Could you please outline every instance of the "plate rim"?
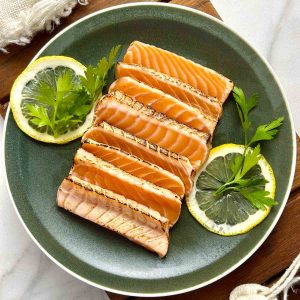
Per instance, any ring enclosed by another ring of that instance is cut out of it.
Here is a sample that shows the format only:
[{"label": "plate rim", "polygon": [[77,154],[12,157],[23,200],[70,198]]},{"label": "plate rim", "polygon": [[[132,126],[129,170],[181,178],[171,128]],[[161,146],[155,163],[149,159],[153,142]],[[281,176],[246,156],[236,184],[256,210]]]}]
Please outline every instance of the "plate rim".
[{"label": "plate rim", "polygon": [[36,54],[29,63],[33,62],[50,44],[60,36],[73,27],[88,19],[100,14],[110,11],[129,7],[142,6],[165,6],[198,14],[215,22],[234,34],[244,42],[263,62],[275,80],[282,95],[291,121],[292,139],[292,144],[293,153],[291,171],[291,176],[290,176],[286,191],[281,207],[273,221],[268,229],[262,237],[247,255],[246,255],[240,260],[225,271],[209,280],[190,287],[178,290],[173,290],[169,292],[151,293],[135,293],[112,288],[93,282],[74,272],[55,259],[38,241],[30,231],[20,215],[10,189],[10,186],[8,181],[5,150],[6,132],[9,116],[11,112],[9,104],[5,120],[3,130],[2,157],[4,164],[4,168],[5,174],[4,178],[8,193],[8,194],[18,218],[28,235],[47,257],[62,269],[74,277],[90,285],[106,291],[129,296],[152,297],[170,296],[184,293],[198,289],[208,285],[219,280],[232,272],[249,259],[260,247],[265,241],[273,230],[282,214],[290,194],[293,181],[295,175],[297,147],[296,140],[296,134],[294,122],[290,106],[280,81],[272,67],[259,51],[254,47],[242,36],[228,25],[212,16],[199,10],[181,5],[157,2],[139,2],[137,3],[132,3],[122,4],[98,10],[79,19],[62,30],[49,40]]}]

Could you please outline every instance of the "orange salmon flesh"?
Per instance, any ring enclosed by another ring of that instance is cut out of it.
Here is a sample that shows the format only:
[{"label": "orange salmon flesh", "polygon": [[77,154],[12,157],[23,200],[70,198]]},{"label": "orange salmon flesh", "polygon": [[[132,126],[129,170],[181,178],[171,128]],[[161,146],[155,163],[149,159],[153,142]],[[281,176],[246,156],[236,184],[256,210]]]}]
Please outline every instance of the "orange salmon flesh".
[{"label": "orange salmon flesh", "polygon": [[185,193],[189,194],[193,183],[192,178],[195,173],[194,169],[186,157],[183,157],[179,155],[168,151],[144,140],[138,138],[128,133],[105,122],[103,122],[97,126],[91,128],[83,135],[83,141],[88,138],[98,142],[110,145],[118,148],[130,154],[140,158],[148,162],[155,164],[164,169],[178,176],[184,184],[185,188]]},{"label": "orange salmon flesh", "polygon": [[181,209],[181,202],[179,196],[165,189],[159,188],[149,183],[145,185],[146,181],[131,175],[96,157],[92,154],[82,149],[79,149],[76,154],[74,160],[74,164],[71,170],[70,174],[94,185],[100,186],[102,188],[124,196],[159,212],[163,216],[170,220],[170,225],[174,225],[179,217]]},{"label": "orange salmon flesh", "polygon": [[100,158],[110,163],[124,171],[136,177],[143,179],[163,188],[170,190],[178,195],[182,198],[185,191],[184,186],[180,178],[156,165],[146,162],[139,158],[119,149],[109,145],[105,144],[98,143],[92,140],[88,139],[82,144],[82,148]]},{"label": "orange salmon flesh", "polygon": [[118,90],[147,106],[149,106],[158,112],[165,114],[168,117],[188,126],[212,135],[216,125],[216,121],[210,118],[197,109],[188,105],[176,98],[144,83],[129,77],[121,77],[111,84],[109,92],[117,91]]},{"label": "orange salmon flesh", "polygon": [[176,54],[160,48],[137,41],[133,41],[128,49],[124,57],[124,62],[128,64],[137,64],[148,68],[155,69],[155,70],[181,80],[181,81],[189,84],[195,88],[212,97],[216,97],[223,104],[234,87],[232,81],[213,70],[205,67],[190,60]]},{"label": "orange salmon flesh", "polygon": [[94,185],[89,184],[84,181],[72,176],[70,176],[64,179],[58,190],[57,197],[57,205],[62,208],[79,216],[115,232],[144,247],[149,250],[157,253],[160,257],[164,257],[167,253],[169,242],[169,225],[167,219],[159,215],[159,213],[148,208],[134,201]]},{"label": "orange salmon flesh", "polygon": [[168,150],[179,154],[188,158],[197,171],[207,159],[209,148],[207,144],[209,135],[192,129],[167,118],[163,115],[157,113],[153,110],[146,108],[140,103],[135,101],[119,92],[115,92],[105,96],[99,101],[95,111],[95,125],[105,121],[110,124],[126,131],[140,138],[155,144]]},{"label": "orange salmon flesh", "polygon": [[122,63],[118,63],[116,67],[116,77],[118,78],[128,76],[145,83],[146,84],[155,88],[159,89],[165,93],[169,94],[174,97],[189,105],[198,109],[205,115],[212,119],[217,121],[221,115],[222,111],[222,107],[220,103],[217,99],[204,95],[198,90],[194,88],[188,84],[182,82],[178,79],[173,78],[169,76],[151,69],[146,68],[138,65],[133,65]]}]

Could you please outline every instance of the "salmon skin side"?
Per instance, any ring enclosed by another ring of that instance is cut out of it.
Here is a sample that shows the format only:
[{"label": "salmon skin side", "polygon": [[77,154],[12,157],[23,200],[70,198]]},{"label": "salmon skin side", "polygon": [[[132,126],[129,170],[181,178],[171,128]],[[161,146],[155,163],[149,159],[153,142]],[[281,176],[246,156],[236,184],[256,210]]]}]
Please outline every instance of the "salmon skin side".
[{"label": "salmon skin side", "polygon": [[220,117],[222,113],[222,106],[220,102],[215,98],[210,97],[204,94],[198,90],[176,78],[171,77],[168,75],[159,72],[153,69],[147,68],[139,65],[129,64],[119,62],[116,67],[116,76],[117,78],[129,76],[135,79],[143,82],[148,85],[160,90],[178,99],[187,104],[200,110],[202,114],[206,115],[211,119],[217,121]]},{"label": "salmon skin side", "polygon": [[179,196],[168,190],[157,186],[140,178],[131,175],[107,162],[80,148],[77,152],[74,159],[74,164],[70,172],[70,174],[88,182],[118,194],[122,194],[125,197],[133,200],[159,212],[163,216],[167,218],[170,222],[170,226],[173,226],[179,218],[181,209],[181,202]]},{"label": "salmon skin side", "polygon": [[209,151],[209,135],[186,126],[166,117],[164,114],[158,113],[154,109],[149,108],[118,91],[116,91],[102,97],[97,104],[95,111],[95,125],[105,121],[112,125],[122,129],[140,138],[144,139],[168,150],[179,154],[188,158],[195,169],[198,170],[207,159]]},{"label": "salmon skin side", "polygon": [[88,183],[73,176],[70,176],[64,179],[58,190],[57,197],[57,205],[81,217],[115,232],[121,235],[153,252],[156,252],[160,257],[164,257],[167,253],[169,242],[168,220],[160,215],[159,213],[148,208],[132,200],[126,198],[113,192]]},{"label": "salmon skin side", "polygon": [[146,161],[154,164],[178,176],[182,181],[185,187],[185,195],[189,194],[192,188],[195,171],[187,158],[175,153],[169,151],[145,140],[139,138],[123,130],[113,126],[105,122],[103,122],[97,126],[91,127],[84,135],[82,140],[91,139],[100,143],[107,144],[118,148],[130,154],[140,158]]},{"label": "salmon skin side", "polygon": [[213,70],[203,66],[176,54],[160,48],[137,41],[133,41],[129,47],[124,57],[124,62],[130,64],[137,64],[145,67],[154,69],[160,72],[181,80],[181,81],[189,84],[195,88],[212,97],[216,97],[221,103],[224,103],[233,88],[233,82],[227,78]]},{"label": "salmon skin side", "polygon": [[200,110],[188,105],[176,98],[144,83],[129,77],[121,77],[110,85],[109,92],[117,91],[118,90],[147,106],[149,106],[158,112],[165,114],[168,117],[188,126],[212,135],[216,126],[217,122],[204,114]]},{"label": "salmon skin side", "polygon": [[158,166],[143,160],[120,149],[109,145],[96,142],[90,139],[86,139],[82,144],[82,148],[100,158],[110,163],[128,173],[132,175],[140,178],[150,182],[156,185],[169,190],[183,198],[185,190],[182,182],[179,177],[165,170]]}]

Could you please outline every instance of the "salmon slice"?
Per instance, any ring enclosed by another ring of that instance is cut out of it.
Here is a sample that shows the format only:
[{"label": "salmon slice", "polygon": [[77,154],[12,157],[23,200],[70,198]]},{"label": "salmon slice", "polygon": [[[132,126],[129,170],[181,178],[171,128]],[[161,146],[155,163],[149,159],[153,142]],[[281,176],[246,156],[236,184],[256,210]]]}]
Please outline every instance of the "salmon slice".
[{"label": "salmon slice", "polygon": [[101,97],[95,109],[95,125],[105,121],[112,125],[122,129],[138,137],[146,140],[168,150],[179,154],[188,158],[197,171],[206,160],[209,152],[207,143],[210,136],[207,134],[191,128],[179,123],[152,109],[147,107],[118,91]]},{"label": "salmon slice", "polygon": [[226,100],[233,87],[233,82],[227,78],[213,70],[205,67],[190,60],[176,54],[160,48],[147,44],[135,40],[128,49],[124,57],[124,62],[130,64],[137,64],[149,68],[155,69],[155,70],[181,80],[181,81],[189,84],[195,88],[200,90],[205,94],[218,99],[222,104]]},{"label": "salmon slice", "polygon": [[90,139],[86,139],[82,145],[82,148],[100,158],[110,163],[128,173],[132,175],[140,178],[150,182],[156,185],[169,190],[183,198],[185,191],[184,185],[183,184],[179,177],[165,170],[158,166],[151,163],[147,162],[120,149],[109,145],[96,142]]},{"label": "salmon slice", "polygon": [[199,109],[194,108],[175,98],[155,88],[153,88],[141,82],[129,77],[121,77],[114,82],[110,87],[109,92],[120,90],[125,94],[144,104],[145,106],[149,106],[158,112],[165,114],[166,116],[190,127],[194,128],[212,135],[216,125],[216,121],[203,114]]},{"label": "salmon slice", "polygon": [[193,182],[193,179],[195,172],[192,166],[187,158],[171,152],[145,140],[139,138],[131,134],[109,124],[105,122],[103,122],[95,127],[90,128],[83,136],[82,140],[91,139],[100,143],[107,144],[118,148],[128,153],[160,167],[178,176],[184,184],[186,194],[190,193]]},{"label": "salmon slice", "polygon": [[155,211],[123,196],[116,194],[111,191],[102,188],[88,183],[73,176],[68,176],[62,183],[58,190],[57,197],[57,205],[81,217],[113,231],[146,248],[147,249],[156,253],[161,257],[165,256],[167,252],[169,243],[168,220]]},{"label": "salmon slice", "polygon": [[142,66],[122,63],[118,63],[116,67],[116,77],[118,78],[128,76],[143,82],[152,87],[159,89],[165,93],[169,94],[187,104],[200,110],[203,114],[216,121],[220,118],[222,111],[222,107],[220,103],[216,98],[212,98],[203,94],[203,93],[186,83],[184,83],[178,79],[171,77],[170,76],[148,68]]},{"label": "salmon slice", "polygon": [[125,197],[133,200],[159,212],[163,216],[169,219],[171,226],[175,224],[179,217],[181,209],[181,202],[179,196],[168,190],[164,189],[142,179],[129,174],[109,163],[97,157],[81,148],[77,152],[74,159],[74,164],[70,172],[70,174],[90,183],[112,191],[117,194],[121,194]]}]

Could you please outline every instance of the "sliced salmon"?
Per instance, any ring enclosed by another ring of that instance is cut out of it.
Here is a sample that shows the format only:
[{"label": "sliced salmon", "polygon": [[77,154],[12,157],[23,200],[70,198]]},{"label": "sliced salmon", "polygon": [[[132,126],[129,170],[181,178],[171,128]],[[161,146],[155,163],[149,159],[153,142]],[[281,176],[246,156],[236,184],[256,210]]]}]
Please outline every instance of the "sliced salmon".
[{"label": "sliced salmon", "polygon": [[176,54],[160,48],[147,44],[135,40],[128,49],[124,57],[124,62],[130,64],[137,64],[149,68],[155,69],[155,70],[181,80],[181,81],[189,84],[195,88],[212,97],[216,97],[222,104],[226,100],[233,87],[233,82],[227,78],[213,70],[203,66]]},{"label": "sliced salmon", "polygon": [[165,217],[170,221],[170,225],[174,225],[179,217],[181,209],[181,202],[179,196],[168,190],[157,186],[140,178],[131,175],[109,163],[80,148],[77,152],[74,159],[74,164],[70,172],[70,174],[90,183],[112,191],[125,197],[136,201],[154,210],[158,211],[161,215]]},{"label": "sliced salmon", "polygon": [[103,122],[97,126],[90,128],[83,136],[82,140],[91,139],[101,143],[110,145],[118,148],[130,154],[140,158],[146,161],[154,164],[178,176],[184,184],[186,194],[190,193],[193,182],[193,178],[195,174],[195,171],[187,158],[175,153],[169,151],[145,140],[139,138],[131,134],[109,124],[105,122]]},{"label": "sliced salmon", "polygon": [[216,121],[220,118],[222,111],[222,107],[220,103],[216,98],[212,98],[203,94],[203,93],[186,83],[184,83],[178,79],[169,76],[152,69],[137,65],[122,63],[118,63],[116,67],[116,77],[118,78],[128,76],[145,83],[155,88],[159,89],[165,93],[169,94],[174,97],[181,100],[181,101],[198,109],[204,114]]},{"label": "sliced salmon", "polygon": [[132,175],[140,178],[150,182],[156,185],[169,190],[175,193],[181,197],[179,198],[183,198],[185,191],[184,186],[180,178],[156,165],[145,161],[118,148],[109,145],[96,142],[90,139],[86,139],[82,145],[82,148],[100,158],[110,163],[128,173]]},{"label": "sliced salmon", "polygon": [[149,106],[158,112],[165,114],[166,116],[190,127],[194,128],[212,135],[217,122],[204,114],[200,110],[188,105],[174,97],[135,79],[128,77],[122,77],[113,82],[108,91],[111,92],[118,90],[140,102],[147,106]]},{"label": "sliced salmon", "polygon": [[191,128],[179,123],[152,109],[147,107],[118,91],[102,96],[97,105],[95,111],[95,125],[105,121],[112,125],[122,129],[138,137],[146,140],[168,150],[179,154],[188,158],[197,171],[206,160],[209,152],[208,142],[210,135]]},{"label": "sliced salmon", "polygon": [[58,190],[57,197],[57,205],[77,215],[100,225],[121,235],[151,251],[156,252],[160,257],[164,257],[167,252],[169,243],[168,220],[160,215],[159,213],[148,208],[134,201],[95,185],[90,184],[73,176],[64,179]]}]

